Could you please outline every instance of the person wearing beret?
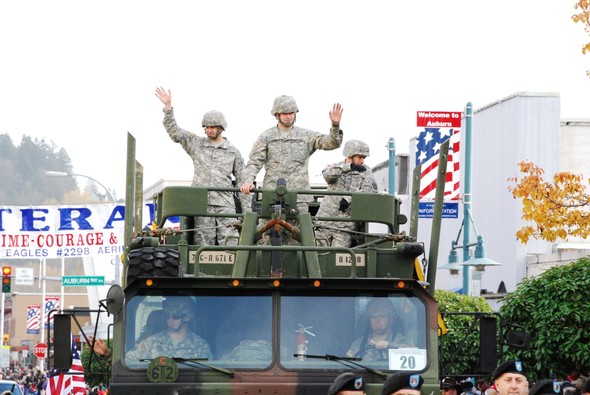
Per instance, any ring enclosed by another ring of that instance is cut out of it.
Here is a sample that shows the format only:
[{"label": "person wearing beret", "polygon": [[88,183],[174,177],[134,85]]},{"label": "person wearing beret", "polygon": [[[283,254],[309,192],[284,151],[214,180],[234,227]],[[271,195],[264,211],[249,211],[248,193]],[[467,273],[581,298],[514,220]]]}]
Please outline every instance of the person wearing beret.
[{"label": "person wearing beret", "polygon": [[397,372],[389,377],[384,384],[380,395],[419,395],[421,394],[420,390],[424,381],[420,374],[412,372]]},{"label": "person wearing beret", "polygon": [[450,377],[445,377],[441,382],[441,388],[443,395],[457,395],[461,394],[462,390],[462,386],[454,378]]},{"label": "person wearing beret", "polygon": [[524,365],[521,361],[515,360],[510,360],[499,365],[494,372],[493,377],[494,377],[496,389],[499,395],[527,395],[529,388],[529,386]]},{"label": "person wearing beret", "polygon": [[338,376],[333,382],[328,391],[327,395],[365,395],[366,385],[365,380],[363,376],[351,372],[347,372]]},{"label": "person wearing beret", "polygon": [[549,379],[545,380],[541,380],[535,383],[535,385],[530,389],[529,395],[563,395],[563,387],[561,382],[554,381]]}]

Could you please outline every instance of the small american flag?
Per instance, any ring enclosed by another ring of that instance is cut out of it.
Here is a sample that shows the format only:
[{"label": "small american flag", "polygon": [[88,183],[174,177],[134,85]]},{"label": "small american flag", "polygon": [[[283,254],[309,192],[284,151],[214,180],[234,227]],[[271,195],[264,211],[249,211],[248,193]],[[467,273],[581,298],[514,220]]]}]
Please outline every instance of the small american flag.
[{"label": "small american flag", "polygon": [[46,329],[49,323],[50,328],[53,328],[53,318],[54,314],[51,315],[51,319],[48,323],[48,315],[51,310],[58,309],[60,308],[59,297],[47,297],[45,298],[45,302],[44,319],[45,327]]},{"label": "small american flag", "polygon": [[40,317],[41,305],[28,305],[27,314],[27,334],[39,334],[40,328]]},{"label": "small american flag", "polygon": [[49,395],[77,395],[75,394],[85,395],[86,393],[84,374],[83,366],[82,365],[80,355],[73,337],[72,338],[72,365],[67,375],[62,372],[57,373],[48,379],[46,394]]},{"label": "small american flag", "polygon": [[446,200],[459,200],[460,170],[460,130],[455,128],[424,128],[420,133],[417,140],[416,155],[416,166],[422,165],[421,174],[420,192],[419,196],[420,200],[435,200],[435,195],[436,183],[440,146],[446,141],[450,139],[447,163],[444,198]]}]

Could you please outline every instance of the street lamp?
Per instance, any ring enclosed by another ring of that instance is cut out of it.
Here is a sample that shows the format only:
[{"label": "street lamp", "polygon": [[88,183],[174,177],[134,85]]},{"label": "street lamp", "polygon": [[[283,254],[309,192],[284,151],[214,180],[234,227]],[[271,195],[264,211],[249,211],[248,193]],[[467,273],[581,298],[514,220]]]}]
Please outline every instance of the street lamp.
[{"label": "street lamp", "polygon": [[116,200],[108,188],[100,182],[94,178],[86,175],[81,174],[64,172],[60,171],[46,171],[44,176],[53,177],[70,177],[68,176],[77,177],[83,177],[91,180],[101,186],[106,191],[106,195],[111,203],[116,203]]},{"label": "street lamp", "polygon": [[[475,267],[477,272],[476,279],[481,280],[481,274],[484,270],[486,266],[495,266],[501,264],[485,257],[485,250],[483,244],[483,236],[479,235],[476,228],[471,215],[471,187],[472,171],[471,167],[472,163],[472,130],[473,110],[472,103],[468,102],[465,109],[465,149],[464,172],[465,172],[463,205],[464,213],[463,221],[456,240],[452,242],[451,253],[449,257],[449,264],[442,267],[450,270],[452,275],[458,275],[458,270],[454,265],[459,265],[463,267],[463,289],[462,293],[465,295],[470,295],[471,267]],[[457,264],[458,258],[455,249],[463,248],[463,263]],[[470,230],[472,225],[477,237],[477,243],[471,243],[470,238]],[[463,230],[463,242],[461,246],[458,245],[460,235]],[[472,259],[471,248],[475,246],[475,257]]]},{"label": "street lamp", "polygon": [[448,263],[442,266],[438,267],[438,269],[442,269],[449,270],[452,277],[457,277],[462,266],[458,261],[458,253],[456,250],[456,242],[452,240],[452,246],[451,250],[449,254]]},{"label": "street lamp", "polygon": [[[68,176],[77,177],[83,177],[93,181],[105,189],[108,198],[110,203],[116,204],[116,200],[108,188],[100,182],[94,178],[83,174],[63,172],[61,171],[45,171],[45,176],[52,177],[70,177]],[[114,262],[115,270],[115,284],[120,284],[120,277],[121,261],[119,257],[115,256]]]},{"label": "street lamp", "polygon": [[483,244],[483,236],[479,235],[477,243],[475,247],[475,252],[474,257],[462,263],[463,266],[475,267],[477,272],[483,272],[486,266],[498,266],[502,264],[491,259],[487,258],[485,248]]}]

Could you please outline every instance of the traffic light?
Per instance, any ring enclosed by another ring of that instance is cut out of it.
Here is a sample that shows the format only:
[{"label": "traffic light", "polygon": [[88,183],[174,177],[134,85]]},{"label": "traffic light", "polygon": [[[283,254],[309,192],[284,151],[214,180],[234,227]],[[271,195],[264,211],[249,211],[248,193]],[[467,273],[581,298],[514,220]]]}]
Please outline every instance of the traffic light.
[{"label": "traffic light", "polygon": [[11,291],[11,282],[12,268],[9,266],[4,266],[2,269],[2,292],[5,293],[10,293]]}]

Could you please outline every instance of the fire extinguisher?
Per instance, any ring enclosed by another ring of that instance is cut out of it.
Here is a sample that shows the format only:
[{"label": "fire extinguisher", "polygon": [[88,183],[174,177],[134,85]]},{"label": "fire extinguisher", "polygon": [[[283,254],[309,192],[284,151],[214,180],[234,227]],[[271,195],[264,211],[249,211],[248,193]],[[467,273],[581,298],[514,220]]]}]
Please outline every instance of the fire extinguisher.
[{"label": "fire extinguisher", "polygon": [[296,352],[298,360],[304,360],[307,353],[309,340],[307,335],[316,336],[308,330],[314,327],[306,327],[302,324],[298,324],[299,328],[296,331]]}]

